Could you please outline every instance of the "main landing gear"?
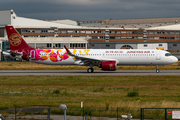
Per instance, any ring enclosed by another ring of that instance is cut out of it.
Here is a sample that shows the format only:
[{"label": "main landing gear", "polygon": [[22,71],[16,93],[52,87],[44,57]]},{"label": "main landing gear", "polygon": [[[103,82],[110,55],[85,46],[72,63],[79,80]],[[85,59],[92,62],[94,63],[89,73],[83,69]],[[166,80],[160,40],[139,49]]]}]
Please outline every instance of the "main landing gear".
[{"label": "main landing gear", "polygon": [[92,68],[88,68],[87,71],[89,73],[93,73],[94,69]]},{"label": "main landing gear", "polygon": [[95,65],[91,63],[90,66],[91,67],[87,69],[88,74],[89,73],[93,73],[94,71],[93,66]]},{"label": "main landing gear", "polygon": [[159,73],[161,71],[158,69],[158,65],[156,65],[156,73]]}]

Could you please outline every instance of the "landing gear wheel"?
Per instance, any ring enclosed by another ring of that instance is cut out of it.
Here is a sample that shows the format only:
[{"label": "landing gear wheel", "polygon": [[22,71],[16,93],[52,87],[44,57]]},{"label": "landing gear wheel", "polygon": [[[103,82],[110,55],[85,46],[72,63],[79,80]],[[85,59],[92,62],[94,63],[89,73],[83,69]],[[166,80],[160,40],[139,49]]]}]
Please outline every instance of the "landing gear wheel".
[{"label": "landing gear wheel", "polygon": [[159,73],[161,71],[158,69],[156,69],[156,73]]},{"label": "landing gear wheel", "polygon": [[159,73],[161,71],[158,69],[158,65],[156,65],[156,73]]},{"label": "landing gear wheel", "polygon": [[87,71],[89,73],[93,73],[94,69],[92,68],[88,68]]}]

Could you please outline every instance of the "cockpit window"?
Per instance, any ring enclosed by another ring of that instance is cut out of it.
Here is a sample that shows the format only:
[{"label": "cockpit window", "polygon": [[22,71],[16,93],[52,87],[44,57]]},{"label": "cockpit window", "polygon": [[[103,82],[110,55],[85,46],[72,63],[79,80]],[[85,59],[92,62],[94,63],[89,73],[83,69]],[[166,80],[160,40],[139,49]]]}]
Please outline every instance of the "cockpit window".
[{"label": "cockpit window", "polygon": [[173,56],[169,53],[166,53],[165,56]]}]

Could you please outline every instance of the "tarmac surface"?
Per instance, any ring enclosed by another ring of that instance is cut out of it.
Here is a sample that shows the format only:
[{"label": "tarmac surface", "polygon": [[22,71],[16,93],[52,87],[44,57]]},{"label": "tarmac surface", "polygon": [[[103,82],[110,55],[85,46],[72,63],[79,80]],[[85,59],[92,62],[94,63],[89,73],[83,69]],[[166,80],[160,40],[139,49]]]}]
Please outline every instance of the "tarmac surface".
[{"label": "tarmac surface", "polygon": [[92,76],[101,75],[110,75],[108,76],[127,75],[135,76],[142,75],[170,75],[180,76],[180,70],[160,70],[160,73],[156,73],[156,70],[122,70],[110,71],[94,70],[94,72],[92,73],[87,73],[87,70],[0,70],[0,76],[19,76],[36,75],[44,76],[48,75],[70,75],[75,76],[75,75],[79,76],[86,75],[84,76],[94,75]]}]

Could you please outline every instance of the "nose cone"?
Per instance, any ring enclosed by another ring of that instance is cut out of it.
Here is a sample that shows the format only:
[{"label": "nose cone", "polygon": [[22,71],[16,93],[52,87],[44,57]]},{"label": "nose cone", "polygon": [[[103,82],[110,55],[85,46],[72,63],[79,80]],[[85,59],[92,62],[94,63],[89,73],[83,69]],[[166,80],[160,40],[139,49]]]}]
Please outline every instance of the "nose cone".
[{"label": "nose cone", "polygon": [[177,57],[173,57],[172,62],[175,63],[178,61]]}]

